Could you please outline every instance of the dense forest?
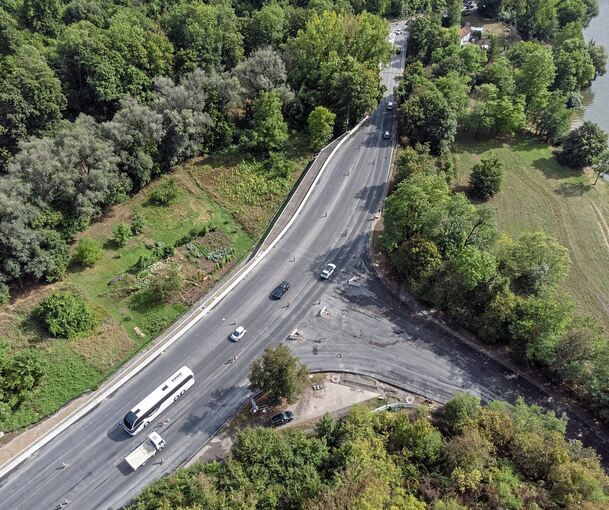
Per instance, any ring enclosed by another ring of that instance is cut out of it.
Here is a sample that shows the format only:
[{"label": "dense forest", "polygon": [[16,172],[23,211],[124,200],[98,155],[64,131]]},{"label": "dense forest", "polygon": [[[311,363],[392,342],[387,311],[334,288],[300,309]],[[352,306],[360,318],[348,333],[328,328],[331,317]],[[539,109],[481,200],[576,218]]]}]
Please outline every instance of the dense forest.
[{"label": "dense forest", "polygon": [[130,510],[253,510],[257,509],[350,510],[490,510],[547,509],[592,510],[606,508],[609,500],[609,481],[593,451],[564,438],[565,420],[519,401],[513,405],[498,401],[482,407],[476,398],[462,394],[449,402],[440,413],[430,417],[427,410],[373,413],[362,407],[353,408],[345,418],[337,422],[327,415],[319,420],[312,435],[296,431],[277,432],[270,429],[246,429],[240,432],[225,462],[196,465],[155,483],[140,495]]},{"label": "dense forest", "polygon": [[377,64],[388,59],[387,24],[378,14],[404,7],[381,2],[322,2],[301,3],[195,2],[146,2],[79,0],[63,3],[59,0],[8,0],[0,2],[0,219],[0,299],[6,303],[12,285],[59,280],[68,265],[68,246],[75,236],[113,204],[126,199],[152,179],[192,156],[238,148],[245,158],[270,159],[270,166],[281,166],[281,153],[288,142],[288,130],[307,126],[308,117],[315,110],[314,121],[308,123],[323,134],[312,138],[317,146],[326,142],[333,129],[338,133],[352,125],[376,105],[381,93]]},{"label": "dense forest", "polygon": [[457,135],[480,141],[494,139],[508,143],[513,135],[520,132],[563,147],[556,151],[559,162],[581,172],[582,167],[591,167],[600,175],[608,165],[607,135],[596,124],[586,123],[570,132],[573,109],[581,100],[581,90],[606,71],[607,54],[602,46],[584,40],[582,29],[597,10],[597,4],[580,0],[557,1],[541,0],[524,2],[498,1],[480,3],[479,11],[502,21],[500,32],[476,33],[486,44],[459,44],[459,15],[453,20],[436,12],[418,17],[410,25],[408,64],[397,91],[399,102],[399,125],[405,146],[397,156],[393,191],[387,200],[382,244],[402,281],[423,300],[443,310],[452,320],[474,332],[486,343],[508,347],[516,359],[568,384],[581,400],[590,404],[605,418],[609,417],[609,347],[606,331],[579,311],[572,298],[559,288],[569,273],[571,262],[568,250],[544,231],[520,232],[516,239],[499,232],[495,209],[485,202],[501,190],[504,162],[491,155],[472,167],[467,193],[452,188],[455,171],[452,149]]}]

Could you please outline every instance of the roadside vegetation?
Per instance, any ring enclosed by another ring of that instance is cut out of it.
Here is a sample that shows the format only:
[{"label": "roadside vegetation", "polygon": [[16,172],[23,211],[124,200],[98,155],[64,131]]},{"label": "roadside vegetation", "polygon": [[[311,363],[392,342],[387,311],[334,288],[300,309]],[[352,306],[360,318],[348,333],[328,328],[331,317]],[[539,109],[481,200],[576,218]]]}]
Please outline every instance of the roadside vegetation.
[{"label": "roadside vegetation", "polygon": [[580,91],[606,70],[607,55],[603,48],[583,38],[582,29],[596,8],[580,0],[556,3],[545,0],[521,3],[495,0],[479,3],[479,14],[492,18],[491,31],[485,32],[486,21],[478,17],[483,32],[474,31],[475,43],[461,44],[456,28],[460,25],[441,9],[416,18],[411,22],[406,71],[396,90],[402,147],[396,158],[393,190],[387,199],[381,243],[400,280],[422,300],[444,311],[451,320],[475,333],[483,342],[507,347],[515,359],[566,386],[604,418],[609,419],[609,360],[606,249],[606,183],[598,180],[609,167],[607,136],[599,126],[588,122],[570,131],[571,115],[581,96]]},{"label": "roadside vegetation", "polygon": [[8,407],[0,409],[0,430],[7,431],[31,424],[98,383],[162,331],[248,251],[259,238],[312,157],[328,140],[354,125],[377,104],[382,92],[377,66],[391,55],[385,14],[401,15],[405,4],[302,5],[297,2],[276,3],[124,2],[109,0],[17,0],[0,5],[0,336],[11,360],[39,356],[45,363],[32,363],[30,385],[9,387],[8,378],[0,379]]},{"label": "roadside vegetation", "polygon": [[239,433],[228,457],[221,463],[197,464],[152,484],[137,499],[131,510],[175,509],[242,510],[272,509],[335,510],[359,509],[442,510],[553,509],[557,508],[599,510],[606,507],[609,500],[609,481],[593,450],[585,448],[577,441],[567,441],[564,436],[566,424],[564,420],[519,400],[513,405],[498,401],[483,406],[471,395],[459,395],[436,414],[430,415],[425,407],[410,411],[374,413],[362,406],[355,406],[344,419],[336,421],[327,415],[319,420],[312,435],[290,430],[279,432],[265,428],[247,428]]}]

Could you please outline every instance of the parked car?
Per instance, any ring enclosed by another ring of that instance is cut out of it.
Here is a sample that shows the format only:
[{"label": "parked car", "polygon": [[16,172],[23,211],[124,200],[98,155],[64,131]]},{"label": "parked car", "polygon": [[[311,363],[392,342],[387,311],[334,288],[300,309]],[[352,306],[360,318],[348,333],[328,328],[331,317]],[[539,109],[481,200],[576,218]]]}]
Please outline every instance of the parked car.
[{"label": "parked car", "polygon": [[336,265],[332,263],[328,263],[322,271],[320,275],[321,279],[329,279],[331,275],[332,275],[336,268]]},{"label": "parked car", "polygon": [[230,336],[231,340],[235,341],[236,342],[240,340],[245,334],[247,330],[242,326],[238,326],[233,332]]},{"label": "parked car", "polygon": [[272,291],[271,296],[271,298],[275,300],[279,300],[289,289],[291,284],[287,281],[283,281]]},{"label": "parked car", "polygon": [[390,133],[389,131],[385,131],[383,135],[383,139],[390,139],[391,137]]},{"label": "parked car", "polygon": [[270,424],[275,427],[280,426],[286,424],[290,422],[294,419],[294,414],[290,411],[284,411],[270,418]]}]

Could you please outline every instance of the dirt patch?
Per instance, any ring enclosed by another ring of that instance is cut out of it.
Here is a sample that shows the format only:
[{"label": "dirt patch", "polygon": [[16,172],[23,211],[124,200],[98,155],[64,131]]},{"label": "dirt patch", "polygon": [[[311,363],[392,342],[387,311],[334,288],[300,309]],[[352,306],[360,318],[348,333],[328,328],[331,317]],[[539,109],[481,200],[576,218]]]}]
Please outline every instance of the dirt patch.
[{"label": "dirt patch", "polygon": [[72,350],[80,355],[93,367],[102,373],[110,370],[125,358],[135,347],[135,343],[127,334],[119,323],[111,319],[105,319],[96,329],[95,333],[83,338],[78,338],[71,341]]}]

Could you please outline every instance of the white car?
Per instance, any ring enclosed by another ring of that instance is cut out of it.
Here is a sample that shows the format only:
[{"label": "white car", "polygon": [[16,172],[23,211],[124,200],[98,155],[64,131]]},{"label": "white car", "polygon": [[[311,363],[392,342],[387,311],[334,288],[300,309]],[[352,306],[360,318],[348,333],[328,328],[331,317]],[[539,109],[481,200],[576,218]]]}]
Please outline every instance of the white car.
[{"label": "white car", "polygon": [[389,131],[385,131],[383,135],[383,139],[390,139],[391,137],[390,133]]},{"label": "white car", "polygon": [[231,340],[235,341],[236,342],[240,340],[245,334],[247,330],[242,326],[238,326],[233,332],[230,336]]},{"label": "white car", "polygon": [[322,271],[320,275],[321,279],[329,279],[330,277],[334,272],[336,268],[336,265],[332,263],[328,263]]}]

